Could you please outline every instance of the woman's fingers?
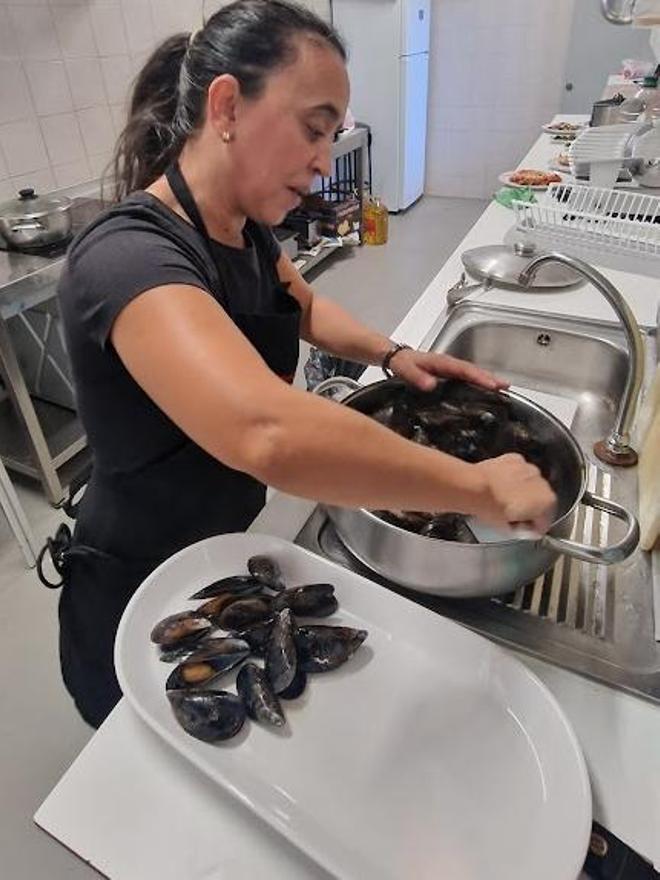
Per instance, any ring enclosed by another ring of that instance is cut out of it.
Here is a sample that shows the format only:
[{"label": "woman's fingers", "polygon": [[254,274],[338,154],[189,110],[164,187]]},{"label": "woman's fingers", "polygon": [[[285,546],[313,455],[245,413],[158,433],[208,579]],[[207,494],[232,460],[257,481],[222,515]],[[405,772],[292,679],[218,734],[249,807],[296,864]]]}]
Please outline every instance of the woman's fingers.
[{"label": "woman's fingers", "polygon": [[395,355],[391,362],[391,367],[394,373],[398,376],[421,390],[432,390],[437,383],[437,378],[454,378],[463,380],[491,390],[497,390],[508,387],[508,383],[489,372],[469,362],[447,355],[428,352],[419,352],[411,350],[402,350]]}]

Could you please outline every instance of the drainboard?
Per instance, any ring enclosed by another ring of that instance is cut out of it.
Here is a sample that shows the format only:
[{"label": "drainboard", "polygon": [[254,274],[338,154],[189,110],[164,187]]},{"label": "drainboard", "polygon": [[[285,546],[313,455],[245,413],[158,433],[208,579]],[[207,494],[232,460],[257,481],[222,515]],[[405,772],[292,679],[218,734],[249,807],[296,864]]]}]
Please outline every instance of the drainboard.
[{"label": "drainboard", "polygon": [[[651,556],[637,549],[626,561],[613,566],[596,565],[560,556],[552,569],[518,591],[498,597],[479,599],[449,599],[407,590],[366,569],[345,547],[320,507],[316,509],[297,537],[298,543],[391,589],[498,642],[615,687],[660,703],[660,643],[655,641]],[[478,360],[519,386],[570,396],[578,405],[571,429],[586,456],[588,489],[638,512],[637,469],[612,469],[594,459],[591,445],[610,429],[625,376],[625,349],[619,328],[588,321],[568,321],[551,316],[471,306],[457,306],[455,319],[428,334],[425,347],[470,358],[476,348],[486,357]],[[601,546],[620,537],[621,524],[606,513],[580,506],[574,525],[572,539]],[[646,333],[647,382],[654,368],[654,339]],[[555,357],[547,356],[554,346]]]}]

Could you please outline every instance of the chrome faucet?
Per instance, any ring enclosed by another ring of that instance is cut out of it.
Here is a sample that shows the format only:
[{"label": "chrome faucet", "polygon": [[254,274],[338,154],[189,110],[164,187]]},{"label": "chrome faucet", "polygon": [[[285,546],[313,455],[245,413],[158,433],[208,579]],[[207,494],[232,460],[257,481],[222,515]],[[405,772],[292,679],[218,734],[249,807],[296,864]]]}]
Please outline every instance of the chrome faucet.
[{"label": "chrome faucet", "polygon": [[538,269],[544,264],[550,262],[558,262],[571,268],[588,280],[606,299],[617,315],[623,327],[628,347],[629,363],[625,386],[620,402],[614,426],[607,437],[594,443],[594,453],[601,460],[611,465],[620,466],[634,466],[638,459],[637,453],[630,445],[630,431],[636,408],[643,377],[643,362],[644,352],[642,338],[635,318],[626,301],[615,287],[599,272],[582,260],[561,253],[551,252],[540,255],[532,260],[519,276],[519,285],[527,287],[531,284]]}]

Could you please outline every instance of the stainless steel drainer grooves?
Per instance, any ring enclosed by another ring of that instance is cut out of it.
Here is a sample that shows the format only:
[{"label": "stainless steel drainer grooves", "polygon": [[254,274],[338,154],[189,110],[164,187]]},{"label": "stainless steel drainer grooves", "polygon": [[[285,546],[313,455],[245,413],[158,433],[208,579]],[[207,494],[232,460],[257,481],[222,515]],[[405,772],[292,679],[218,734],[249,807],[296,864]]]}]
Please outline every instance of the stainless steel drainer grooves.
[{"label": "stainless steel drainer grooves", "polygon": [[[613,569],[560,556],[554,567],[533,582],[513,593],[491,599],[494,603],[566,626],[600,638],[607,638],[609,622],[611,635],[611,623],[614,581]],[[610,516],[606,513],[580,506],[571,536],[573,540],[604,546],[608,542]],[[611,476],[590,463],[587,489],[609,500],[611,496]]]}]

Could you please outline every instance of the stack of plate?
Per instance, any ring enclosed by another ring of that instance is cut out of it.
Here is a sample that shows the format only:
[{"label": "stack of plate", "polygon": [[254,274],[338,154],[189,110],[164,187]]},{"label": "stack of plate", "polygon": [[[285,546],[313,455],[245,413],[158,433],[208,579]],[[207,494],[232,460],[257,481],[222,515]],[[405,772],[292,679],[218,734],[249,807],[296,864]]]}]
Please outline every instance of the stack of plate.
[{"label": "stack of plate", "polygon": [[582,132],[571,145],[568,152],[571,171],[575,177],[588,177],[592,186],[608,188],[614,185],[626,161],[631,155],[630,143],[633,136],[639,132],[641,126],[637,123],[621,123],[611,125],[589,128]]}]

